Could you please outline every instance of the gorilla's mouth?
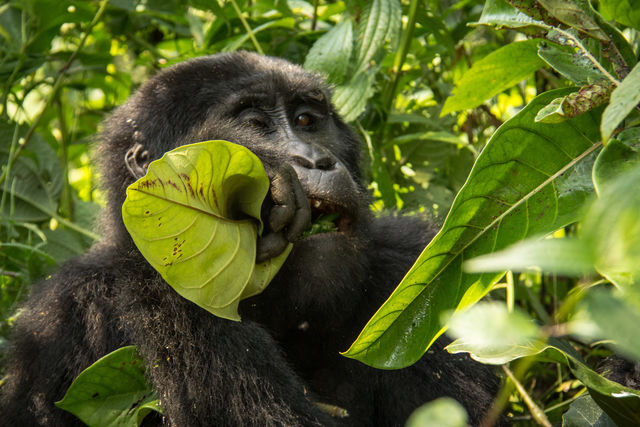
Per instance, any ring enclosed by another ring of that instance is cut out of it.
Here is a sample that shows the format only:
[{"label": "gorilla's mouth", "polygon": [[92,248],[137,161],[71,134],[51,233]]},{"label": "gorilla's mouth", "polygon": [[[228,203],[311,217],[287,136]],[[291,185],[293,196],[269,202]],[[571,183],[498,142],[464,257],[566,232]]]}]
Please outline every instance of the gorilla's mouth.
[{"label": "gorilla's mouth", "polygon": [[311,227],[304,232],[304,237],[324,233],[345,233],[349,231],[353,221],[353,217],[345,206],[325,199],[313,198],[308,199],[311,210]]}]

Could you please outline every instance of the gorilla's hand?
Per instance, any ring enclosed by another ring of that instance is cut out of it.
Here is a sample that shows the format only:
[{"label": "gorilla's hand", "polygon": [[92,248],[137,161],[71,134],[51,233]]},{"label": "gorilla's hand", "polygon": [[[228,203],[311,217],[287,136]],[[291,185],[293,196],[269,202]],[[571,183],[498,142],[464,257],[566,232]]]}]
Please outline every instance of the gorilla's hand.
[{"label": "gorilla's hand", "polygon": [[270,178],[270,197],[266,198],[262,210],[262,216],[265,226],[263,234],[258,240],[256,262],[262,262],[280,254],[290,242],[296,241],[309,226],[311,221],[311,211],[306,196],[294,169],[288,164],[284,163],[272,169],[267,166],[267,173]]}]

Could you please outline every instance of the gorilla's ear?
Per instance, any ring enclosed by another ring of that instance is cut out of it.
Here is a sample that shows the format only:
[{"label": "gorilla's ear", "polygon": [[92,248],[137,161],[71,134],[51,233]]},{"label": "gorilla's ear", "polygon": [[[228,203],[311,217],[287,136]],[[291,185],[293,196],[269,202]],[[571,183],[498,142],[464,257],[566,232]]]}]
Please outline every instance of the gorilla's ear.
[{"label": "gorilla's ear", "polygon": [[124,162],[128,170],[131,174],[136,180],[140,178],[146,174],[146,170],[148,166],[149,162],[149,155],[148,151],[144,149],[143,145],[137,143],[131,147],[125,154]]}]

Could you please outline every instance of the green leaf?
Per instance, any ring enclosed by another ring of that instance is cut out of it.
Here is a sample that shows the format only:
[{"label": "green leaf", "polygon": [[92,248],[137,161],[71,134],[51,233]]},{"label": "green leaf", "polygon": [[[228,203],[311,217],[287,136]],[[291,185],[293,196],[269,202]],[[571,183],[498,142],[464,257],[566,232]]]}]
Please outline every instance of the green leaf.
[{"label": "green leaf", "polygon": [[477,62],[467,71],[457,85],[452,94],[445,102],[441,115],[442,116],[452,112],[476,107],[486,100],[511,87],[529,76],[544,65],[544,61],[537,55],[539,39],[534,39],[508,44],[493,52]]},{"label": "green leaf", "polygon": [[590,61],[577,53],[574,49],[549,42],[539,44],[538,54],[546,63],[572,82],[579,85],[590,84],[600,80],[605,77],[600,71],[596,69]]},{"label": "green leaf", "polygon": [[405,427],[464,427],[468,425],[468,417],[465,410],[460,403],[453,399],[448,397],[443,397],[434,400],[421,406],[413,412],[407,421]]},{"label": "green leaf", "polygon": [[383,49],[386,43],[396,44],[401,27],[402,9],[399,0],[373,0],[366,5],[357,27],[357,32],[356,55],[355,57],[356,65],[355,69],[357,73],[366,71],[379,65],[381,58],[384,53]]},{"label": "green leaf", "polygon": [[308,53],[304,64],[304,68],[309,70],[323,73],[328,77],[328,81],[333,84],[341,84],[345,79],[350,62],[353,48],[353,33],[351,21],[348,19],[344,19],[315,42]]},{"label": "green leaf", "polygon": [[594,165],[593,176],[594,187],[598,193],[601,193],[603,186],[627,172],[640,167],[640,128],[631,128],[623,131],[607,144],[598,156]]},{"label": "green leaf", "polygon": [[454,314],[449,321],[448,335],[457,339],[446,347],[451,353],[466,352],[473,354],[474,359],[487,364],[501,364],[506,363],[520,356],[523,351],[534,351],[544,345],[539,328],[527,314],[521,311],[508,312],[504,303],[496,302],[478,303],[467,310]]},{"label": "green leaf", "polygon": [[640,331],[638,327],[640,323],[640,298],[637,292],[613,292],[609,290],[597,289],[590,292],[580,302],[577,310],[568,325],[570,332],[588,341],[607,340],[621,354],[636,361],[640,361]]},{"label": "green leaf", "polygon": [[539,23],[524,13],[515,8],[503,0],[487,0],[481,14],[478,24],[495,26],[499,29],[503,27],[510,28],[519,28],[528,26]]},{"label": "green leaf", "polygon": [[563,97],[556,98],[547,106],[540,110],[536,118],[536,122],[553,123],[558,123],[572,117],[579,115],[596,108],[602,105],[608,101],[611,91],[611,85],[605,81],[583,86],[580,90]]},{"label": "green leaf", "polygon": [[371,71],[358,73],[350,80],[348,84],[336,87],[334,91],[332,100],[338,111],[345,121],[350,122],[358,118],[366,108],[368,100],[372,97],[375,92],[373,85],[375,81],[375,71]]},{"label": "green leaf", "polygon": [[607,141],[617,127],[635,107],[640,101],[640,64],[636,64],[629,74],[625,78],[618,87],[615,88],[611,95],[611,99],[609,104],[605,110],[602,117],[601,128],[602,137],[603,141]]},{"label": "green leaf", "polygon": [[261,206],[269,187],[269,180],[259,159],[246,148],[226,141],[210,141],[178,147],[167,153],[160,159],[151,163],[145,176],[130,186],[122,209],[124,223],[140,251],[147,260],[180,295],[217,316],[233,320],[240,320],[237,309],[240,300],[256,294],[263,290],[287,257],[291,247],[282,254],[261,264],[255,265],[257,229],[262,227],[260,216]]},{"label": "green leaf", "polygon": [[604,276],[620,287],[629,287],[633,285],[640,285],[640,223],[640,167],[636,164],[631,171],[622,175],[610,184],[602,186],[598,200],[591,206],[582,223],[582,233],[584,237],[596,250],[596,268]]},{"label": "green leaf", "polygon": [[562,238],[564,239],[528,239],[514,244],[503,250],[474,258],[469,260],[464,263],[465,272],[474,273],[509,270],[514,271],[526,271],[532,269],[538,269],[543,271],[566,275],[581,275],[594,272],[594,256],[588,245],[579,239]]},{"label": "green leaf", "polygon": [[632,27],[635,29],[640,31],[640,0],[600,0],[599,2],[601,11],[608,20],[613,19],[619,23]]},{"label": "green leaf", "polygon": [[562,417],[562,427],[618,427],[611,419],[597,404],[590,395],[584,394],[571,403],[569,409]]},{"label": "green leaf", "polygon": [[598,148],[598,117],[591,112],[556,125],[536,124],[534,119],[539,109],[557,97],[566,95],[570,91],[564,89],[549,92],[538,96],[518,114],[499,128],[478,158],[466,183],[457,196],[441,230],[424,251],[389,299],[377,312],[345,355],[373,366],[387,369],[404,367],[416,361],[444,330],[440,322],[442,312],[461,309],[478,301],[503,274],[462,274],[461,265],[467,259],[499,250],[526,237],[546,234],[576,220],[587,197],[592,193],[591,174],[593,154]]},{"label": "green leaf", "polygon": [[162,412],[157,402],[157,396],[147,382],[144,373],[144,363],[138,355],[135,346],[127,346],[119,349],[103,357],[82,372],[74,381],[61,401],[55,402],[56,406],[75,415],[86,424],[92,427],[123,426],[135,427],[140,425],[145,416],[152,411]]},{"label": "green leaf", "polygon": [[563,23],[579,30],[589,35],[602,41],[608,41],[609,39],[587,12],[571,0],[537,0],[549,13]]}]

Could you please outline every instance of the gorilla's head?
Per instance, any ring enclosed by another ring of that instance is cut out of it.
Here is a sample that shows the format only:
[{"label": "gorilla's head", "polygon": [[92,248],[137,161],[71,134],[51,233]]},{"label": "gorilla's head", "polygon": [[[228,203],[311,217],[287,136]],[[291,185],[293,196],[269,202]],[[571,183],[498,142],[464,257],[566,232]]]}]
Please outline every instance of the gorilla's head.
[{"label": "gorilla's head", "polygon": [[[271,182],[271,197],[267,198],[263,209],[266,231],[259,243],[258,257],[263,259],[280,253],[290,240],[295,248],[283,268],[288,278],[299,278],[292,295],[300,293],[301,305],[308,286],[317,286],[324,281],[328,287],[339,265],[353,266],[338,271],[347,278],[354,275],[361,276],[366,268],[359,253],[366,244],[367,226],[370,220],[368,201],[359,166],[361,145],[357,137],[338,115],[330,102],[330,93],[321,77],[283,60],[244,52],[199,57],[167,68],[144,84],[124,105],[116,110],[107,121],[102,135],[99,155],[103,162],[103,180],[108,193],[107,230],[113,243],[130,247],[131,242],[123,226],[120,212],[127,186],[143,174],[149,162],[180,145],[208,140],[223,139],[248,147],[262,160]],[[302,238],[302,233],[319,214],[333,214],[335,231]],[[312,293],[317,304],[318,289]]]}]

